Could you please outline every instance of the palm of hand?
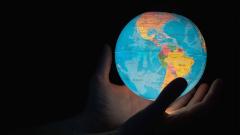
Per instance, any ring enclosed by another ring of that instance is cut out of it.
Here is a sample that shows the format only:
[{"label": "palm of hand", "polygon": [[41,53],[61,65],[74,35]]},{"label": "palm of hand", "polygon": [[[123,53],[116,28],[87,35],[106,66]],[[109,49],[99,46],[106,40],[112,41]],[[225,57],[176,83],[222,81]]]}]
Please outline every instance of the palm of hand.
[{"label": "palm of hand", "polygon": [[102,117],[100,121],[103,120],[106,128],[112,129],[118,127],[128,119],[135,114],[149,105],[152,101],[146,100],[139,97],[130,91],[126,86],[122,86],[114,84],[109,81],[109,73],[111,65],[111,51],[109,47],[105,47],[105,53],[101,62],[101,64],[98,68],[97,72],[92,79],[90,83],[90,95],[87,107],[88,112],[97,112],[98,117]]},{"label": "palm of hand", "polygon": [[[138,120],[141,116],[141,110],[150,110],[148,106],[154,106],[154,102],[140,98],[133,93],[126,87],[113,84],[109,81],[109,73],[111,65],[111,61],[112,57],[111,54],[111,50],[109,47],[105,47],[105,52],[96,73],[93,78],[90,85],[90,95],[87,107],[87,113],[94,113],[90,115],[98,125],[102,125],[100,127],[98,126],[92,128],[96,131],[105,131],[120,127],[124,123],[123,128],[125,124],[126,125],[133,125],[137,125],[133,122],[138,122]],[[176,100],[167,108],[163,108],[165,112],[163,113],[158,113],[158,115],[162,115],[160,121],[163,123],[175,123],[181,121],[182,118],[186,119],[186,116],[190,117],[192,114],[196,113],[206,107],[210,106],[211,100],[217,94],[214,94],[217,88],[219,90],[219,81],[215,81],[209,90],[208,84],[202,84],[197,90],[193,90],[184,96]],[[134,130],[131,132],[136,133]],[[160,105],[165,103],[159,103]],[[134,116],[132,121],[132,116]],[[158,107],[162,107],[158,105]]]},{"label": "palm of hand", "polygon": [[59,122],[53,123],[39,128],[40,132],[48,134],[68,134],[101,132],[119,128],[119,133],[124,135],[141,134],[163,134],[164,130],[168,133],[175,130],[174,127],[181,127],[188,120],[194,118],[195,115],[201,114],[207,110],[211,109],[211,107],[216,101],[222,87],[222,81],[218,79],[214,81],[209,89],[207,84],[202,84],[195,90],[193,90],[187,94],[175,100],[186,87],[186,80],[179,78],[174,80],[165,88],[154,102],[140,98],[133,93],[126,87],[113,84],[109,81],[109,73],[111,65],[111,49],[106,45],[104,54],[96,73],[92,79],[90,86],[89,100],[85,109],[81,115]]}]

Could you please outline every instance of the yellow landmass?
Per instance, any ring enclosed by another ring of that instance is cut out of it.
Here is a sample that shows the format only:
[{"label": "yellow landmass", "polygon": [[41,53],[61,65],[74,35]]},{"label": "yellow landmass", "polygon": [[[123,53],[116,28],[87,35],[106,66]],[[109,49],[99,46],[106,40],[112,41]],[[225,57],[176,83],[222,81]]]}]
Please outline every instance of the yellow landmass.
[{"label": "yellow landmass", "polygon": [[167,68],[166,73],[163,84],[162,83],[161,90],[173,80],[178,77],[183,77],[187,75],[191,70],[192,65],[194,64],[194,60],[190,57],[188,57],[182,52],[172,51],[174,52],[169,52],[169,53],[165,59],[164,60],[167,64]]},{"label": "yellow landmass", "polygon": [[[166,74],[162,85],[160,89],[161,90],[173,80],[178,77],[183,77],[187,75],[191,70],[192,65],[194,64],[194,60],[190,57],[187,57],[184,53],[183,51],[179,51],[177,48],[176,50],[168,52],[167,53],[166,58],[164,58],[164,62],[168,64],[165,65],[167,65]],[[174,17],[174,16],[168,13],[149,12],[141,15],[139,19],[137,20],[136,25],[137,29],[139,33],[143,39],[152,41],[155,43],[154,39],[155,35],[154,34],[150,35],[148,34],[149,30],[153,29],[157,31],[155,32],[161,33],[163,28],[164,24],[172,18]],[[203,48],[206,50],[205,44],[203,44]],[[204,40],[203,43],[205,43]]]}]

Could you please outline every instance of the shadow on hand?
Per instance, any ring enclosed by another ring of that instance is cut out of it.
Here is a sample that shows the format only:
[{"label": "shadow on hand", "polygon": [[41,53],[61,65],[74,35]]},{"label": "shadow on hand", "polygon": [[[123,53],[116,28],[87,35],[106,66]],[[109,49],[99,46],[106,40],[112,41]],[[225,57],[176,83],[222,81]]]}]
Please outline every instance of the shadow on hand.
[{"label": "shadow on hand", "polygon": [[184,91],[187,86],[187,83],[185,79],[181,78],[176,78],[178,79],[173,80],[170,84],[165,87],[155,102],[154,102],[145,109],[141,111],[128,120],[122,127],[120,130],[120,134],[125,134],[123,135],[132,134],[149,134],[153,133],[156,126],[159,127],[164,128],[162,123],[164,120],[166,114],[165,113],[166,108]]}]

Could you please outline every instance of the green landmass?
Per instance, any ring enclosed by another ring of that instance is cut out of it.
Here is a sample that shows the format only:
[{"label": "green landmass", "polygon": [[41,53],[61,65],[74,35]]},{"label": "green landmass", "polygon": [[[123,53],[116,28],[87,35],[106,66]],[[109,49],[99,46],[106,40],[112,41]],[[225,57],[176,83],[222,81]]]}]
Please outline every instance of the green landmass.
[{"label": "green landmass", "polygon": [[162,64],[162,65],[165,69],[167,67],[167,63],[165,62],[164,61],[166,57],[167,56],[159,54],[159,59]]},{"label": "green landmass", "polygon": [[176,48],[176,46],[174,45],[167,45],[167,46],[171,51],[171,52],[175,50]]}]

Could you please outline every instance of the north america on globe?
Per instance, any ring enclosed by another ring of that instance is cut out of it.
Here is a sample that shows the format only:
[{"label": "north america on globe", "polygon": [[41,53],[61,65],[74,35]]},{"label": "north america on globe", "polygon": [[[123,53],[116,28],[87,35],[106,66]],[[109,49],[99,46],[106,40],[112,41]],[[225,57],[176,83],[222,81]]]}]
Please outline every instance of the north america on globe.
[{"label": "north america on globe", "polygon": [[124,28],[118,38],[115,50],[115,59],[117,70],[124,84],[135,94],[145,99],[151,100],[155,100],[161,92],[170,82],[176,78],[181,77],[185,78],[188,83],[188,87],[184,90],[183,95],[193,89],[200,79],[203,74],[206,64],[207,54],[205,42],[202,35],[196,25],[192,21],[185,17],[177,14],[164,12],[147,12],[134,17]]}]

